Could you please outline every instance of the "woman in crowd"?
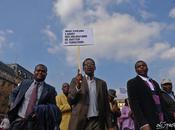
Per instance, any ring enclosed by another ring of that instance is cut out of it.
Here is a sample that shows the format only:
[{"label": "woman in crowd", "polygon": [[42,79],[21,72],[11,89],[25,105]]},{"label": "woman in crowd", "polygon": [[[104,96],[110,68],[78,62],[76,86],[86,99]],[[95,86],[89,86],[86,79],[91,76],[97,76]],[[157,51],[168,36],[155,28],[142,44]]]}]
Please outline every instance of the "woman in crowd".
[{"label": "woman in crowd", "polygon": [[121,130],[134,130],[134,126],[133,115],[131,110],[128,104],[128,100],[126,98],[125,100],[125,104],[122,108],[121,111],[120,122],[120,126]]}]

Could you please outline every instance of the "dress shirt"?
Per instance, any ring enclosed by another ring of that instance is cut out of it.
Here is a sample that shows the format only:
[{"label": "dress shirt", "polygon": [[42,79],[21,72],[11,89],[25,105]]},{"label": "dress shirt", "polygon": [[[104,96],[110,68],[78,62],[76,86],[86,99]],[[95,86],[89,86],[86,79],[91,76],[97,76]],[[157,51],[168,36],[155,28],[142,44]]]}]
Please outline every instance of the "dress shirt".
[{"label": "dress shirt", "polygon": [[89,78],[86,74],[86,79],[88,84],[89,92],[89,105],[87,117],[89,118],[90,117],[98,116],[97,104],[97,100],[96,85],[96,80],[95,82],[94,77],[91,81],[90,76]]},{"label": "dress shirt", "polygon": [[[24,96],[24,99],[21,106],[20,107],[18,112],[18,116],[23,117],[21,118],[25,118],[26,114],[25,116],[27,108],[32,92],[32,91],[35,86],[36,81],[34,81],[31,85],[26,92]],[[40,82],[39,85],[37,96],[37,99],[36,104],[38,104],[39,99],[41,95],[43,88],[43,86],[44,82]]]},{"label": "dress shirt", "polygon": [[138,75],[141,79],[148,83],[149,86],[152,91],[154,91],[154,87],[152,83],[151,81],[150,83],[150,78],[144,77],[140,75]]}]

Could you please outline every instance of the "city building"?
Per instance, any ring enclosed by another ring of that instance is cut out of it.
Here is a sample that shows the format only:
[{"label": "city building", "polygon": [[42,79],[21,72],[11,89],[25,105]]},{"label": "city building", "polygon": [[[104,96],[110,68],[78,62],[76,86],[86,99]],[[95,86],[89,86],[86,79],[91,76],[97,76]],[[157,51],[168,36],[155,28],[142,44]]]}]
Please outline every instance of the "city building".
[{"label": "city building", "polygon": [[23,80],[24,79],[32,79],[33,78],[33,74],[29,71],[20,65],[18,64],[8,64],[8,66],[12,69],[13,69],[16,79],[15,80],[17,81],[15,81],[17,84]]},{"label": "city building", "polygon": [[6,64],[0,61],[0,91],[1,89],[0,94],[0,114],[6,114],[8,110],[9,106],[8,102],[9,98],[9,96],[11,92],[18,84],[19,83],[24,79],[29,78],[31,79],[33,76],[33,74],[23,67],[18,64]]}]

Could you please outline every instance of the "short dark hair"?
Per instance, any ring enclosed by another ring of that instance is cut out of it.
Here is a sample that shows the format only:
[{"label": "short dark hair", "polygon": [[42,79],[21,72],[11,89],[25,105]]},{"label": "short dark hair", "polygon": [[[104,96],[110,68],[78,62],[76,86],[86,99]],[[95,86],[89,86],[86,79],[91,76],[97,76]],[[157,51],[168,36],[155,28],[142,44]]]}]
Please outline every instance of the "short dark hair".
[{"label": "short dark hair", "polygon": [[138,60],[135,64],[135,70],[137,68],[137,64],[141,62],[145,63],[147,65],[145,61],[141,60]]},{"label": "short dark hair", "polygon": [[47,67],[43,64],[37,64],[35,67],[35,71],[37,67],[40,66],[44,67],[47,73]]},{"label": "short dark hair", "polygon": [[68,86],[70,85],[66,82],[62,84],[62,88],[64,88],[66,86],[70,87]]},{"label": "short dark hair", "polygon": [[87,60],[91,60],[93,63],[95,67],[95,61],[91,58],[86,58],[83,62],[83,68],[85,65],[85,63]]}]

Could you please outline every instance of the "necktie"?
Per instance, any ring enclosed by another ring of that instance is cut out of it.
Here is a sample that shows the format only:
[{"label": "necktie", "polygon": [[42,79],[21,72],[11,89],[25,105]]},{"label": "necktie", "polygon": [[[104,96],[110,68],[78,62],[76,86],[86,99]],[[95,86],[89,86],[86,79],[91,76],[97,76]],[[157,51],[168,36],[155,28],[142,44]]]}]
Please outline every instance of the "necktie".
[{"label": "necktie", "polygon": [[26,116],[28,116],[33,112],[33,108],[36,103],[38,90],[39,85],[40,84],[35,82],[34,85],[34,87],[31,94],[29,102],[27,108],[26,112]]}]

